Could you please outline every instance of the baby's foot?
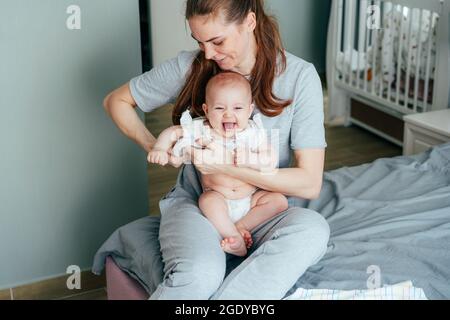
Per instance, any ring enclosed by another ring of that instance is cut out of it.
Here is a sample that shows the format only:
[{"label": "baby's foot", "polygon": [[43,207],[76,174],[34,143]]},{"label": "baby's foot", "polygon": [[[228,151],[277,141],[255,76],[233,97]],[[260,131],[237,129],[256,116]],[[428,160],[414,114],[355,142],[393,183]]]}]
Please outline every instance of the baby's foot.
[{"label": "baby's foot", "polygon": [[224,238],[221,242],[221,246],[224,251],[231,254],[239,256],[244,256],[247,254],[247,250],[246,245],[243,238],[240,236],[234,236],[232,237]]},{"label": "baby's foot", "polygon": [[243,238],[247,249],[251,247],[253,244],[253,242],[251,234],[248,230],[240,228],[238,228],[238,230]]},{"label": "baby's foot", "polygon": [[236,222],[236,227],[239,232],[243,238],[247,249],[251,247],[253,244],[253,242],[251,234],[248,230],[237,223]]}]

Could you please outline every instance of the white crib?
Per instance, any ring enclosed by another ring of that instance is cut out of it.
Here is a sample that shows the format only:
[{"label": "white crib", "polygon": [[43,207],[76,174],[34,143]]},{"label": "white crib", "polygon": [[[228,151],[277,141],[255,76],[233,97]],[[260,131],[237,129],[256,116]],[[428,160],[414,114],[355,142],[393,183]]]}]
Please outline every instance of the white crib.
[{"label": "white crib", "polygon": [[407,114],[437,110],[449,107],[450,83],[450,69],[449,22],[450,0],[332,0],[332,8],[328,30],[327,53],[327,84],[329,96],[329,109],[326,121],[359,125],[397,144],[402,145],[403,122],[402,117]]}]

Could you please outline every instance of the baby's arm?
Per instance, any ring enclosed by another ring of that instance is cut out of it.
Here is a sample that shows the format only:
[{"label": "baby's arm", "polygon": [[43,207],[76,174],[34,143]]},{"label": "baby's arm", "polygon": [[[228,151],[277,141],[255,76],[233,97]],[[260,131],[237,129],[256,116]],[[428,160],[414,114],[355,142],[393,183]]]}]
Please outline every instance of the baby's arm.
[{"label": "baby's arm", "polygon": [[[159,164],[165,166],[168,162],[170,157],[175,157],[169,154],[170,150],[176,141],[182,137],[183,131],[181,126],[177,125],[178,126],[172,126],[166,129],[159,135],[155,144],[150,152],[149,151],[148,160],[149,162]],[[179,161],[173,161],[178,167],[181,163],[178,164]]]}]

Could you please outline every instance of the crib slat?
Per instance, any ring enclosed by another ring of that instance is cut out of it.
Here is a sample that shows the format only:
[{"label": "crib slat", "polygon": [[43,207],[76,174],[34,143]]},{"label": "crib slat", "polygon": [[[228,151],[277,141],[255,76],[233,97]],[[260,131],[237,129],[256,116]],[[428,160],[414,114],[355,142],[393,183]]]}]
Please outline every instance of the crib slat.
[{"label": "crib slat", "polygon": [[396,99],[395,103],[399,106],[400,106],[400,100],[399,102],[400,94],[401,73],[402,49],[403,51],[403,34],[405,25],[404,21],[403,12],[405,7],[401,6],[400,7],[401,17],[401,21],[399,39],[399,43],[397,61],[396,82]]},{"label": "crib slat", "polygon": [[[390,8],[391,17],[390,18],[390,28],[389,32],[391,33],[393,39],[395,38],[394,25],[394,19],[397,7],[397,6],[392,4]],[[392,89],[391,90],[392,84],[393,75],[392,72],[392,67],[389,68],[388,81],[388,85],[387,100],[392,101],[391,97],[391,93]],[[391,41],[393,41],[390,47],[389,58],[392,62],[390,63],[394,64],[394,40]]]},{"label": "crib slat", "polygon": [[[418,44],[416,54],[416,59],[417,57],[416,64],[415,80],[414,89],[414,103],[413,108],[414,112],[417,112],[418,96],[419,88],[420,66],[421,68],[421,55],[422,47],[421,34],[421,30],[419,30],[418,40]],[[421,8],[420,13],[419,22],[419,26],[422,26],[422,19],[424,11]]]},{"label": "crib slat", "polygon": [[[344,40],[343,36],[342,27],[343,11],[344,9],[343,4],[343,0],[338,0],[337,19],[337,45],[336,56],[335,60],[337,63],[339,55],[342,51],[341,50]],[[341,76],[344,81],[345,81],[345,68],[343,68],[342,67]],[[336,72],[337,77],[338,76],[338,72]],[[345,51],[345,45],[344,47],[344,53]],[[346,65],[344,64],[343,63],[343,67]]]},{"label": "crib slat", "polygon": [[356,19],[356,1],[354,0],[348,0],[346,1],[350,1],[350,9],[351,7],[350,16],[350,29],[351,27],[350,34],[350,51],[349,76],[349,85],[353,87],[353,72],[352,68],[354,60],[354,54],[353,54],[355,46],[355,39]]},{"label": "crib slat", "polygon": [[356,85],[359,90],[360,88],[360,81],[361,67],[364,67],[364,71],[366,69],[366,65],[362,66],[361,65],[362,56],[364,52],[364,43],[366,36],[366,16],[367,0],[361,0],[360,2],[359,19],[359,29],[358,46],[357,69],[357,77],[356,75],[357,80]]},{"label": "crib slat", "polygon": [[[368,81],[368,70],[369,68],[368,64],[369,54],[368,56],[369,43],[371,39],[372,33],[371,29],[370,29],[365,32],[365,51],[364,51],[366,54],[366,64],[364,74],[364,91],[368,92],[367,91]],[[365,16],[364,20],[366,23],[367,19],[367,3],[366,3],[364,15]],[[371,5],[371,0],[369,0],[369,5]],[[364,28],[365,31],[367,29],[365,25]]]},{"label": "crib slat", "polygon": [[408,41],[407,50],[408,48],[407,67],[405,78],[405,95],[404,108],[408,108],[409,95],[410,79],[411,59],[411,55],[412,51],[411,46],[413,31],[412,29],[413,25],[413,9],[409,9],[408,15],[410,20],[409,20]]},{"label": "crib slat", "polygon": [[426,67],[425,84],[423,96],[424,104],[423,112],[426,112],[428,109],[428,98],[429,84],[430,78],[431,56],[431,51],[433,39],[433,14],[431,11],[430,15],[429,20],[430,25],[429,26],[428,40],[427,57]]},{"label": "crib slat", "polygon": [[343,59],[344,81],[345,82],[349,83],[350,73],[351,75],[351,70],[350,66],[346,66],[346,64],[347,58],[351,48],[351,40],[350,42],[351,36],[351,31],[352,27],[351,22],[352,21],[351,16],[351,0],[345,0],[345,13],[344,24],[345,22],[344,29],[344,36]]},{"label": "crib slat", "polygon": [[[376,80],[375,76],[377,73],[376,64],[377,52],[379,48],[378,45],[378,29],[374,29],[373,32],[372,46],[373,50],[372,70],[372,94],[375,95],[375,84]],[[380,2],[381,1],[377,0],[375,2],[375,6],[380,6]]]},{"label": "crib slat", "polygon": [[[383,82],[384,78],[383,73],[383,46],[381,41],[380,59],[380,63],[379,82],[379,91],[378,96],[381,98],[383,98],[383,93],[382,95],[383,89]],[[384,26],[385,7],[385,3],[383,0],[380,5],[380,16],[381,14],[380,26],[381,30]]]}]

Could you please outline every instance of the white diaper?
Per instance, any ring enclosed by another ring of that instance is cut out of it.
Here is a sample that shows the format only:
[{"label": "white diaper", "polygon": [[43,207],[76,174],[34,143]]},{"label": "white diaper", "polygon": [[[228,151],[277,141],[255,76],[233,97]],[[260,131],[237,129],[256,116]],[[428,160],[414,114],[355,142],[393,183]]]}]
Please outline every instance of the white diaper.
[{"label": "white diaper", "polygon": [[251,207],[251,201],[252,197],[251,195],[247,197],[246,198],[234,200],[226,199],[226,200],[228,207],[228,213],[233,223],[235,223],[241,219],[243,217],[250,211]]}]

